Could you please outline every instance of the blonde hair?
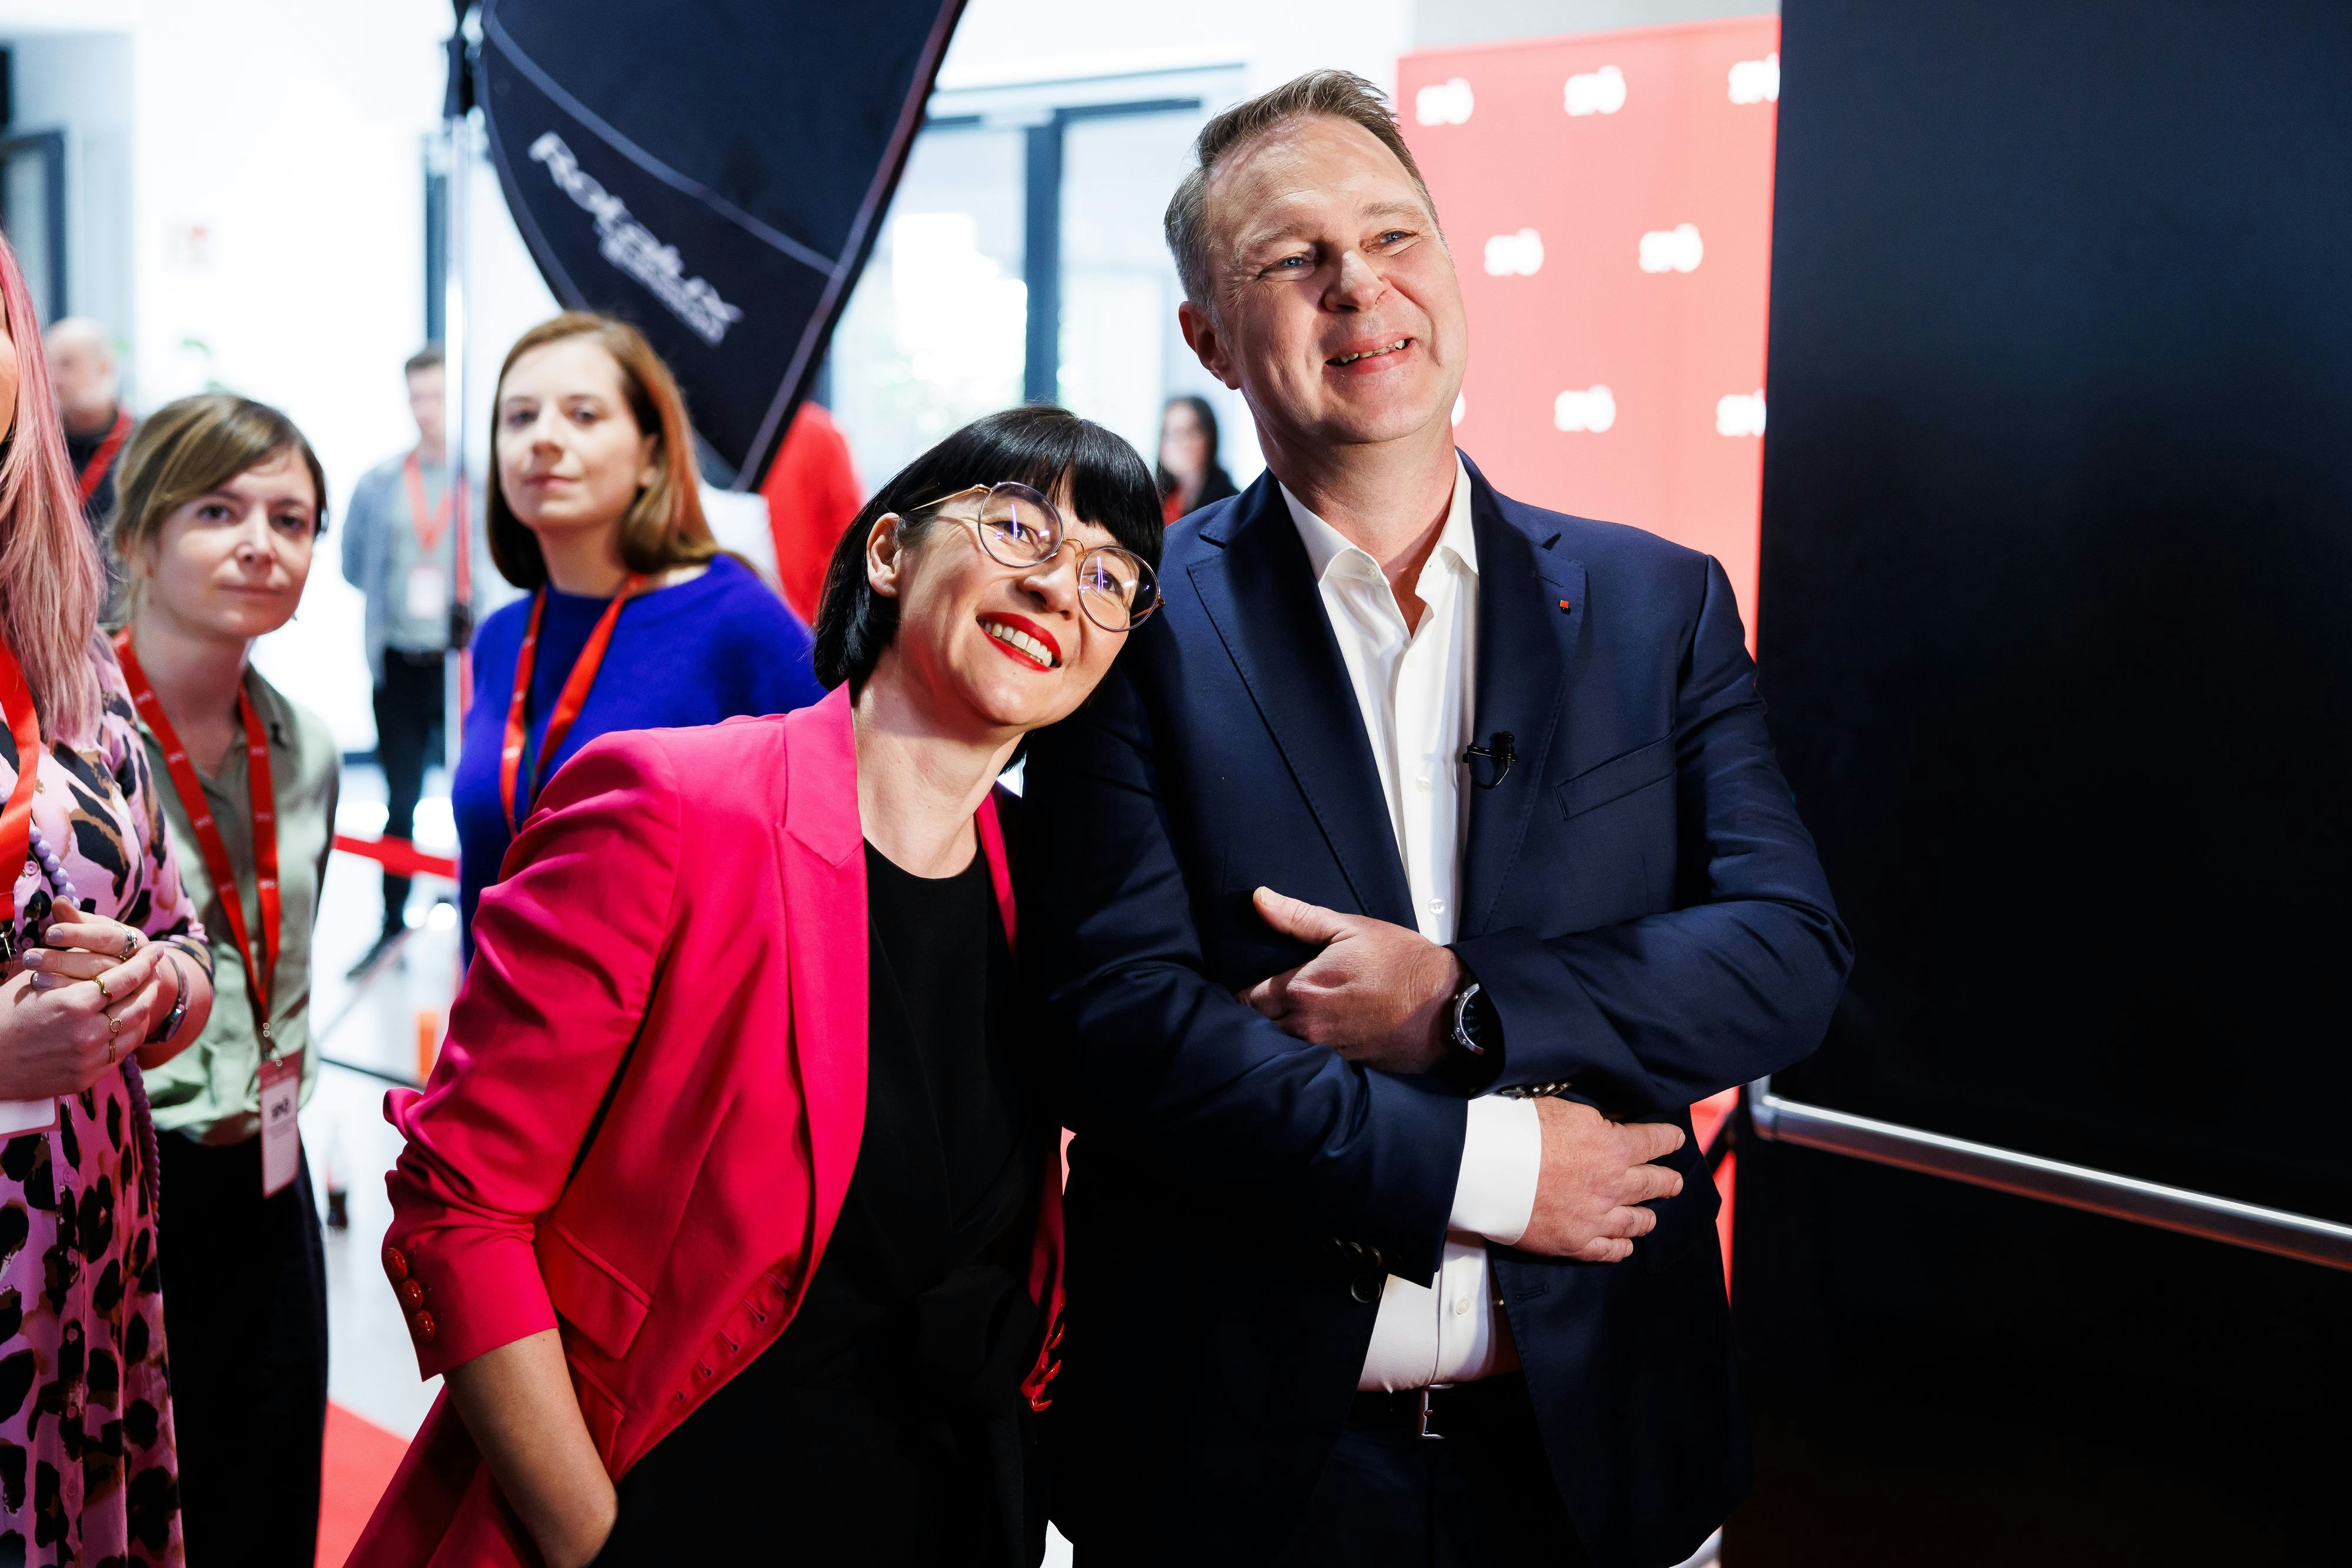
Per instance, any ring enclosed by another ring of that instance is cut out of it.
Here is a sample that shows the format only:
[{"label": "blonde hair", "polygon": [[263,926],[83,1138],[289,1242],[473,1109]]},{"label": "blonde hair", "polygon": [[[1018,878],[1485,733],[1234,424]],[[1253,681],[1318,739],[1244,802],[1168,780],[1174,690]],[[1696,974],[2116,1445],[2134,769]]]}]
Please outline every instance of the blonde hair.
[{"label": "blonde hair", "polygon": [[105,592],[105,574],[90,529],[86,524],[54,402],[37,313],[13,250],[0,235],[0,299],[17,362],[18,382],[13,421],[0,444],[0,621],[50,737],[80,745],[95,736],[101,701],[100,670],[114,663],[96,628]]},{"label": "blonde hair", "polygon": [[[157,539],[169,517],[182,507],[288,452],[299,453],[314,486],[316,534],[326,527],[326,489],[322,466],[304,435],[287,415],[271,406],[231,393],[216,392],[184,397],[166,405],[140,424],[123,452],[117,482],[117,503],[110,531],[118,558],[129,568]],[[141,579],[133,572],[134,597]]]},{"label": "blonde hair", "polygon": [[[655,479],[637,494],[621,519],[617,553],[630,572],[651,575],[679,567],[704,564],[721,553],[701,508],[691,433],[682,395],[671,372],[637,328],[617,319],[591,312],[566,312],[530,329],[512,346],[499,374],[499,391],[520,358],[540,347],[575,337],[592,337],[606,350],[620,371],[625,399],[640,432],[656,435]],[[487,534],[490,555],[503,576],[519,588],[534,591],[548,580],[545,560],[537,538],[515,514],[502,492],[494,459],[487,494]],[[498,396],[492,398],[493,453],[499,434]]]}]

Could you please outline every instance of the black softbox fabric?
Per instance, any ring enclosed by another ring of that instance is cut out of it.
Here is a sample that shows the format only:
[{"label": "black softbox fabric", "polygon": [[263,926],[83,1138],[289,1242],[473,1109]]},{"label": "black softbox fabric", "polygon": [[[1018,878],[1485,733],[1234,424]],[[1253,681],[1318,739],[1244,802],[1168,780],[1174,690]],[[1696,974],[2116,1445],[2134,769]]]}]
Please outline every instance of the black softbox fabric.
[{"label": "black softbox fabric", "polygon": [[806,4],[806,0],[678,0],[656,6],[590,0],[491,0],[485,8],[478,83],[493,162],[516,224],[553,292],[567,307],[608,311],[640,327],[679,378],[698,432],[740,489],[757,484],[813,377],[900,173],[962,0],[862,0],[856,5]]}]

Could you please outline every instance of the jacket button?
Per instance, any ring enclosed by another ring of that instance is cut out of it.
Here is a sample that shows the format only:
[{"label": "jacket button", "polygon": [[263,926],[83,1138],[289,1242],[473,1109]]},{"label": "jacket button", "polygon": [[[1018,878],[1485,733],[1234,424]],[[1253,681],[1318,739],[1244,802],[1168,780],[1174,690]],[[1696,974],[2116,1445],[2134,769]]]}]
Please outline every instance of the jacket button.
[{"label": "jacket button", "polygon": [[425,1294],[421,1282],[413,1278],[401,1281],[397,1288],[399,1298],[406,1308],[413,1310],[421,1307]]},{"label": "jacket button", "polygon": [[382,1256],[383,1267],[389,1278],[396,1285],[407,1278],[408,1265],[404,1254],[394,1246],[387,1244],[383,1247]]},{"label": "jacket button", "polygon": [[412,1315],[412,1322],[415,1333],[421,1343],[428,1344],[434,1341],[436,1332],[436,1322],[429,1311],[418,1309]]}]

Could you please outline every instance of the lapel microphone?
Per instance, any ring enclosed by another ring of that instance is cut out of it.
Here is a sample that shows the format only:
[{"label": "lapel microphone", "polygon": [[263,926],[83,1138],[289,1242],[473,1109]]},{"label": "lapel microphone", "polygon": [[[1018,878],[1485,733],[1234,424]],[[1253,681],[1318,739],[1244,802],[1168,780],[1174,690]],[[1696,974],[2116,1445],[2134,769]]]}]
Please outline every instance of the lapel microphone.
[{"label": "lapel microphone", "polygon": [[[1462,765],[1470,769],[1473,783],[1477,788],[1490,789],[1498,786],[1507,775],[1516,758],[1515,737],[1511,731],[1498,731],[1493,736],[1489,747],[1472,746],[1466,748],[1460,758]],[[1481,760],[1493,771],[1492,779],[1482,777]]]}]

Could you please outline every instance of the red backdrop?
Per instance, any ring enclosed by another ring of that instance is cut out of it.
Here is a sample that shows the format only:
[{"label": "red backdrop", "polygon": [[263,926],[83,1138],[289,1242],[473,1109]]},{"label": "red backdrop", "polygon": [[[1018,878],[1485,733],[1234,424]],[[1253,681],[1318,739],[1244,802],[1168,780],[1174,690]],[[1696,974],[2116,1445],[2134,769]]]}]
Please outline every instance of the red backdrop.
[{"label": "red backdrop", "polygon": [[1719,558],[1735,585],[1754,646],[1773,141],[1778,92],[1778,17],[1765,16],[1566,38],[1416,52],[1400,59],[1398,103],[1408,141],[1428,181],[1460,267],[1471,325],[1471,356],[1457,426],[1459,442],[1505,492],[1556,510],[1639,526]]}]

